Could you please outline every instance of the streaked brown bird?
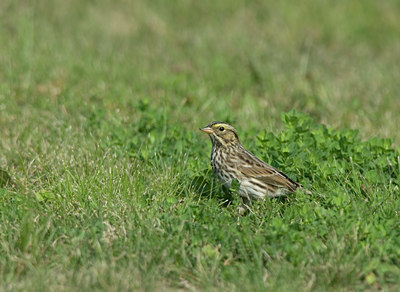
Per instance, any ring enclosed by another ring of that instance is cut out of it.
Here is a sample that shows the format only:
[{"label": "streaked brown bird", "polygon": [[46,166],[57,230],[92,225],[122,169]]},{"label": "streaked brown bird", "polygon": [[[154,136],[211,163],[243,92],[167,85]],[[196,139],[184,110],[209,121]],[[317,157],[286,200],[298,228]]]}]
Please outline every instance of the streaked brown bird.
[{"label": "streaked brown bird", "polygon": [[[273,197],[282,196],[294,192],[298,188],[304,187],[290,178],[284,173],[261,160],[244,148],[239,139],[236,129],[232,126],[224,122],[214,122],[209,125],[200,129],[209,135],[212,141],[211,164],[214,172],[226,187],[230,188],[233,179],[237,179],[240,184],[239,193],[244,200],[255,199],[260,199],[266,197]],[[305,193],[310,193],[308,190],[304,189]]]}]

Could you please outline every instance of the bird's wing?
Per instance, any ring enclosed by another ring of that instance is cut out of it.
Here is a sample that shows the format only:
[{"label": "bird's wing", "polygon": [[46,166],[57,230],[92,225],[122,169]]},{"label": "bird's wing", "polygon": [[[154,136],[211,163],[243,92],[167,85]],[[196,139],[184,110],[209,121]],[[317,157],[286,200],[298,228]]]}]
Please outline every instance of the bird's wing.
[{"label": "bird's wing", "polygon": [[258,159],[256,164],[243,164],[238,166],[238,170],[246,177],[252,178],[257,180],[264,184],[275,187],[281,189],[285,189],[291,192],[295,191],[297,187],[302,186],[291,179],[285,174],[277,169],[264,162]]},{"label": "bird's wing", "polygon": [[275,186],[277,188],[283,188],[289,191],[294,192],[298,186],[301,186],[291,179],[284,173],[272,167],[265,167],[255,166],[249,167],[243,166],[239,166],[238,169],[244,176],[252,178],[257,180],[263,183],[271,186]]}]

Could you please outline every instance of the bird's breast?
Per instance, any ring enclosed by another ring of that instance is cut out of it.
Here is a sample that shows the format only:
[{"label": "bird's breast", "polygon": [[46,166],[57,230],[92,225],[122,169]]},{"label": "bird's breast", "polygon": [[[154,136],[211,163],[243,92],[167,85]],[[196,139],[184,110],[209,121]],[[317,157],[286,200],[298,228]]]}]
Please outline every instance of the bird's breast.
[{"label": "bird's breast", "polygon": [[229,155],[222,150],[220,149],[215,148],[217,149],[213,149],[211,157],[211,162],[213,170],[216,175],[226,187],[230,188],[232,181],[232,179],[235,178],[234,173],[230,169],[229,163],[227,157]]}]

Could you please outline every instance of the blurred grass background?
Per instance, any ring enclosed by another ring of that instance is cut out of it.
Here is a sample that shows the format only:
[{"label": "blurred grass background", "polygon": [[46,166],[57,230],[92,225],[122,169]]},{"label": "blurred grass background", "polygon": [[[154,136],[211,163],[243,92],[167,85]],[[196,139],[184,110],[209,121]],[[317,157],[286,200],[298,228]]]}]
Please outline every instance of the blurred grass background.
[{"label": "blurred grass background", "polygon": [[224,119],[226,115],[232,116],[239,128],[257,127],[273,129],[279,125],[280,113],[292,109],[309,113],[320,121],[338,127],[361,128],[365,136],[379,135],[398,138],[399,86],[399,4],[395,1],[376,2],[372,1],[307,1],[295,4],[290,1],[217,1],[176,1],[172,2],[150,1],[1,1],[1,91],[3,123],[12,120],[4,116],[18,115],[21,123],[28,119],[33,109],[50,113],[61,112],[66,118],[77,120],[80,113],[90,106],[98,106],[111,111],[118,109],[135,120],[135,113],[130,111],[129,102],[134,99],[149,98],[151,102],[170,112],[172,121],[183,122],[186,128],[195,128],[215,119]]},{"label": "blurred grass background", "polygon": [[[10,177],[2,186],[1,272],[4,289],[117,289],[165,290],[207,288],[238,289],[242,286],[262,290],[266,282],[274,289],[338,289],[360,289],[365,282],[392,289],[391,282],[367,269],[359,274],[357,257],[343,252],[348,246],[338,238],[333,251],[315,255],[317,270],[326,278],[304,273],[301,260],[295,265],[279,255],[267,266],[273,275],[264,274],[262,260],[242,266],[232,258],[227,263],[238,268],[220,275],[213,263],[198,261],[195,252],[177,261],[169,256],[183,239],[169,236],[190,222],[194,231],[200,223],[191,221],[199,208],[205,208],[219,233],[223,231],[227,221],[235,222],[237,215],[214,205],[215,201],[202,202],[199,207],[189,200],[179,211],[189,217],[168,217],[175,207],[164,210],[164,197],[151,202],[132,197],[134,193],[172,195],[180,192],[180,173],[186,169],[180,165],[191,150],[179,145],[183,156],[147,162],[119,156],[105,147],[124,139],[124,135],[139,145],[156,142],[159,135],[170,136],[190,132],[194,153],[203,153],[202,165],[208,165],[209,153],[203,146],[210,143],[197,130],[215,119],[232,121],[248,144],[254,143],[254,135],[264,130],[278,132],[281,126],[281,113],[292,109],[309,114],[319,122],[339,128],[346,127],[359,130],[362,137],[382,136],[395,139],[395,145],[399,145],[400,79],[400,2],[395,0],[381,1],[226,1],[159,1],[94,1],[5,0],[0,2],[0,166]],[[258,223],[244,217],[242,224],[257,234]],[[200,250],[212,258],[220,251],[206,244]],[[59,193],[66,197],[49,207],[42,201],[51,200]],[[270,217],[280,212],[281,204],[272,202],[278,211],[269,210]],[[114,242],[115,238],[123,239],[110,248],[107,240]],[[229,239],[231,229],[227,227],[225,237]],[[194,262],[191,270],[188,258]],[[159,257],[151,258],[158,251]]]}]

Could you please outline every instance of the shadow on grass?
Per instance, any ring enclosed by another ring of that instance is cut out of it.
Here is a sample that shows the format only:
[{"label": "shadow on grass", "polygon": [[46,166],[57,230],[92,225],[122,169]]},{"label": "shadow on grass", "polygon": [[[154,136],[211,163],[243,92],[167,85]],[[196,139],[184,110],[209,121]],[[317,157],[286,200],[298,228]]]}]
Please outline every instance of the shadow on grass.
[{"label": "shadow on grass", "polygon": [[10,186],[14,184],[12,179],[8,172],[2,169],[0,169],[0,186],[1,188]]},{"label": "shadow on grass", "polygon": [[217,200],[222,202],[221,206],[228,206],[234,199],[234,194],[231,192],[221,184],[216,182],[212,174],[209,170],[205,170],[202,174],[191,177],[190,188],[194,194],[195,193],[198,197],[202,199],[207,198],[213,198]]}]

